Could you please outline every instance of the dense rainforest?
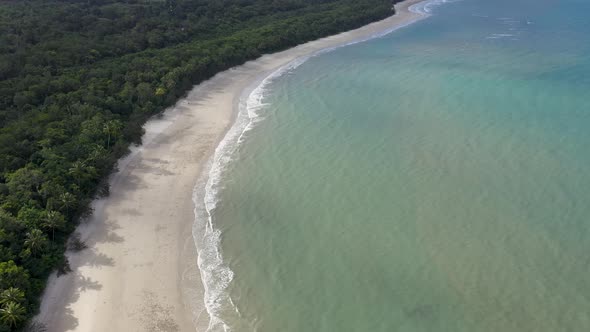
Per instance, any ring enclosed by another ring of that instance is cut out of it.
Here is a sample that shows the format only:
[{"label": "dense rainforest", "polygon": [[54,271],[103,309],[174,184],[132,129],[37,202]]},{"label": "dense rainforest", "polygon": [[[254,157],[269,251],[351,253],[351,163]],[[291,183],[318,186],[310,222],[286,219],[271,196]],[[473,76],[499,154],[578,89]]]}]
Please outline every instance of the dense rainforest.
[{"label": "dense rainforest", "polygon": [[67,273],[68,267],[65,250],[83,249],[84,244],[69,237],[78,222],[91,213],[89,204],[94,197],[108,194],[107,176],[114,170],[117,160],[127,153],[129,144],[140,144],[143,122],[172,104],[194,85],[221,71],[268,53],[284,49],[300,43],[366,24],[392,14],[392,0],[28,0],[0,0],[0,332],[21,330],[37,309],[48,275],[56,269],[61,273]]}]

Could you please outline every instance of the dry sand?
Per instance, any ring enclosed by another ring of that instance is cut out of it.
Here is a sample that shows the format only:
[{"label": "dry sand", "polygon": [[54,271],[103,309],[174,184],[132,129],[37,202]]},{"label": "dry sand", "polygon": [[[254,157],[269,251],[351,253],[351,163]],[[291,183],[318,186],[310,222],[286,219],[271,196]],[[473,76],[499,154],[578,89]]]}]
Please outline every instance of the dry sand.
[{"label": "dry sand", "polygon": [[194,220],[192,194],[196,182],[216,146],[232,123],[241,93],[280,67],[298,58],[328,48],[367,38],[418,19],[420,15],[408,12],[407,7],[421,0],[409,0],[396,6],[397,15],[358,29],[304,44],[288,50],[263,57],[219,74],[194,88],[189,95],[159,117],[148,122],[142,146],[133,148],[133,152],[119,162],[119,171],[111,178],[111,196],[93,203],[96,212],[76,230],[88,246],[84,251],[67,253],[73,272],[60,277],[52,276],[49,281],[37,320],[44,323],[50,332],[73,331],[95,332],[174,331],[206,331],[208,322],[208,316],[202,303],[203,289],[196,267],[196,255],[191,230]]}]

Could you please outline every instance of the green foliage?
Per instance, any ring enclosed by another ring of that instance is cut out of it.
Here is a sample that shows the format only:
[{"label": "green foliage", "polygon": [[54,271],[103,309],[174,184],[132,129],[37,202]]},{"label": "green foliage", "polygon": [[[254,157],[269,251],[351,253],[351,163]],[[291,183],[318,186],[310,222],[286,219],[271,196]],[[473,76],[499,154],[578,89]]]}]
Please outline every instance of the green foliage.
[{"label": "green foliage", "polygon": [[29,276],[26,270],[22,267],[16,265],[14,261],[9,261],[5,262],[0,262],[0,289],[5,290],[12,288],[17,288],[22,290],[26,290],[30,287]]},{"label": "green foliage", "polygon": [[43,232],[37,229],[33,229],[26,234],[26,239],[24,243],[25,247],[30,250],[33,255],[37,255],[43,251],[47,246],[47,238]]},{"label": "green foliage", "polygon": [[141,142],[143,122],[172,104],[194,85],[211,77],[218,72],[243,63],[266,53],[282,50],[300,43],[360,26],[393,14],[391,0],[169,0],[163,1],[67,0],[40,0],[18,1],[0,1],[0,294],[8,299],[1,302],[0,332],[20,327],[23,320],[37,310],[38,298],[51,271],[58,268],[63,272],[68,272],[68,263],[64,255],[67,237],[74,229],[78,220],[91,212],[89,203],[95,196],[109,193],[106,178],[114,169],[116,161],[128,152],[128,145]]},{"label": "green foliage", "polygon": [[52,235],[52,242],[55,237],[55,230],[64,230],[66,225],[64,217],[59,212],[55,211],[46,211],[43,215],[43,222],[42,226],[51,231]]},{"label": "green foliage", "polygon": [[17,288],[12,287],[5,290],[0,293],[0,305],[5,305],[8,303],[12,302],[22,304],[24,301],[24,292],[21,290]]},{"label": "green foliage", "polygon": [[4,323],[10,327],[16,327],[24,321],[26,317],[26,310],[21,304],[11,301],[4,304],[0,307],[0,322]]}]

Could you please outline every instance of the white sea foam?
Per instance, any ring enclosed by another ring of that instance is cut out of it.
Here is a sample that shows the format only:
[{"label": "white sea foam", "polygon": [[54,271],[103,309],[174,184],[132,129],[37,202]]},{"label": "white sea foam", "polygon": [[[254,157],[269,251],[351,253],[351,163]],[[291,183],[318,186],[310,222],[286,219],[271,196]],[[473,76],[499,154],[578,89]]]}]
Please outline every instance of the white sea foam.
[{"label": "white sea foam", "polygon": [[[222,315],[233,315],[240,320],[241,315],[238,309],[234,304],[227,290],[233,279],[234,273],[224,260],[220,248],[220,244],[222,232],[214,226],[214,212],[219,203],[219,194],[223,186],[222,177],[227,167],[235,157],[240,146],[246,139],[248,132],[255,128],[258,123],[264,119],[263,112],[266,105],[264,100],[268,85],[275,79],[296,68],[312,57],[349,45],[384,36],[396,30],[416,22],[419,18],[400,26],[377,33],[368,37],[334,47],[321,50],[307,56],[296,59],[281,67],[262,79],[256,82],[257,86],[253,90],[246,89],[240,98],[238,114],[235,122],[218,145],[212,158],[207,165],[208,172],[198,182],[193,191],[193,199],[195,206],[195,222],[193,226],[193,235],[197,249],[198,257],[198,263],[205,292],[204,298],[206,310],[210,318],[207,332],[232,330],[221,318]],[[419,7],[422,3],[411,6],[410,10],[425,16],[429,15],[432,6],[454,0],[435,0],[433,1],[424,1],[425,6]]]},{"label": "white sea foam", "polygon": [[228,165],[233,159],[236,152],[245,139],[245,135],[257,125],[263,118],[261,112],[265,105],[263,100],[266,87],[272,80],[297,67],[307,59],[305,58],[293,61],[275,71],[261,81],[258,86],[249,93],[245,99],[243,95],[239,104],[239,110],[236,121],[216,148],[213,158],[209,162],[207,176],[199,181],[193,192],[193,200],[195,204],[195,213],[196,221],[193,227],[193,234],[197,248],[198,256],[198,265],[201,273],[205,294],[205,306],[210,318],[208,331],[230,331],[230,327],[219,317],[223,314],[229,314],[233,311],[239,319],[240,313],[226,290],[233,279],[234,273],[224,261],[220,249],[221,231],[213,226],[214,211],[219,203],[218,196],[222,186],[222,176]]},{"label": "white sea foam", "polygon": [[433,8],[449,2],[453,2],[458,0],[426,0],[413,5],[409,7],[409,11],[427,16],[432,14],[432,12]]}]

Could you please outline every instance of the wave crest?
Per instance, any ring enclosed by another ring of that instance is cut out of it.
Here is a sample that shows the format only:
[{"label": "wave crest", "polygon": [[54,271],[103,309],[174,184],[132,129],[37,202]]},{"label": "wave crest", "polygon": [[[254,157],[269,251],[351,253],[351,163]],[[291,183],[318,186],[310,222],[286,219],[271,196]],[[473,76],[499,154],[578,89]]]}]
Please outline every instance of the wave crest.
[{"label": "wave crest", "polygon": [[413,5],[408,8],[409,11],[423,15],[427,16],[432,14],[433,7],[437,7],[441,5],[446,3],[458,1],[459,0],[426,0]]}]

